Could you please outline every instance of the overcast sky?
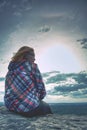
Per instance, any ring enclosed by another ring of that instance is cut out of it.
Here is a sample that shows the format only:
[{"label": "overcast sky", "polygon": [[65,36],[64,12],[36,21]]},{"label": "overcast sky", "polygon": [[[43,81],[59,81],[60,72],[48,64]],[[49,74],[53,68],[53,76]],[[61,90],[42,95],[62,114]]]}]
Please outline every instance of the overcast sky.
[{"label": "overcast sky", "polygon": [[36,61],[39,65],[41,72],[45,72],[49,71],[56,70],[64,72],[78,72],[83,70],[87,70],[87,17],[87,0],[0,0],[0,70],[0,76],[6,75],[5,74],[7,70],[7,66],[13,53],[17,51],[21,46],[27,45],[33,47],[34,47],[36,54]]}]

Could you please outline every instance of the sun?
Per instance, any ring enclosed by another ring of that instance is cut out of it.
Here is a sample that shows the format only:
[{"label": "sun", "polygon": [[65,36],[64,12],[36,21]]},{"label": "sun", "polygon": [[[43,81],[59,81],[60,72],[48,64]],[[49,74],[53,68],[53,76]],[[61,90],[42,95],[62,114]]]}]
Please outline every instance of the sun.
[{"label": "sun", "polygon": [[81,68],[79,60],[74,51],[71,50],[73,49],[65,45],[60,44],[58,45],[52,45],[44,49],[43,53],[39,54],[37,58],[37,62],[39,65],[42,72],[47,72],[55,70],[57,70],[64,73],[78,72],[81,71]]}]

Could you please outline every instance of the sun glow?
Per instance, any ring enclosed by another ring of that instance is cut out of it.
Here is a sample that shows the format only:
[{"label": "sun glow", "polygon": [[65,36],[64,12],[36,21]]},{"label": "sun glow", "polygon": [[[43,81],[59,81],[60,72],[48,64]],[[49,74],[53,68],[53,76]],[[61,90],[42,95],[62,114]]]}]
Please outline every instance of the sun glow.
[{"label": "sun glow", "polygon": [[37,58],[37,62],[39,65],[42,72],[46,72],[50,71],[57,70],[64,73],[77,72],[81,71],[81,67],[80,62],[75,53],[76,52],[71,51],[73,50],[67,46],[66,46],[62,44],[58,45],[54,45],[47,47],[49,48],[44,49],[43,53],[39,54],[39,56]]}]

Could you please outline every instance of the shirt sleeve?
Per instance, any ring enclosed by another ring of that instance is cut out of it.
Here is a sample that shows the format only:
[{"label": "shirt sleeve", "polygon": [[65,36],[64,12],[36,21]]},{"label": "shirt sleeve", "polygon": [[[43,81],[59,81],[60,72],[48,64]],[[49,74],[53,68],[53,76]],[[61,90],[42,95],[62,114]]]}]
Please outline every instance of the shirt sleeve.
[{"label": "shirt sleeve", "polygon": [[34,72],[33,72],[35,80],[35,82],[37,89],[39,97],[39,99],[43,99],[46,95],[46,91],[45,86],[43,81],[42,76],[39,69],[37,64],[34,64],[33,68],[34,66]]}]

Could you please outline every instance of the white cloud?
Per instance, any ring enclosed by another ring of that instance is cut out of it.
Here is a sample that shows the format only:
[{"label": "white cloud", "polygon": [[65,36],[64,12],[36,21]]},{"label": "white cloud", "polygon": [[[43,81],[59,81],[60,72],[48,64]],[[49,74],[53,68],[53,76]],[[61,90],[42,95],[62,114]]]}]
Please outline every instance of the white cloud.
[{"label": "white cloud", "polygon": [[5,88],[5,86],[4,88],[5,82],[4,81],[0,81],[0,92],[4,92]]},{"label": "white cloud", "polygon": [[71,102],[69,103],[78,102],[87,102],[87,98],[83,98],[85,99],[79,97],[78,99],[73,97],[60,95],[47,95],[44,100],[49,103],[67,103]]},{"label": "white cloud", "polygon": [[72,100],[74,99],[68,96],[58,95],[47,95],[45,99],[43,99],[47,102],[52,103],[56,103],[69,102],[74,102],[76,100]]}]

